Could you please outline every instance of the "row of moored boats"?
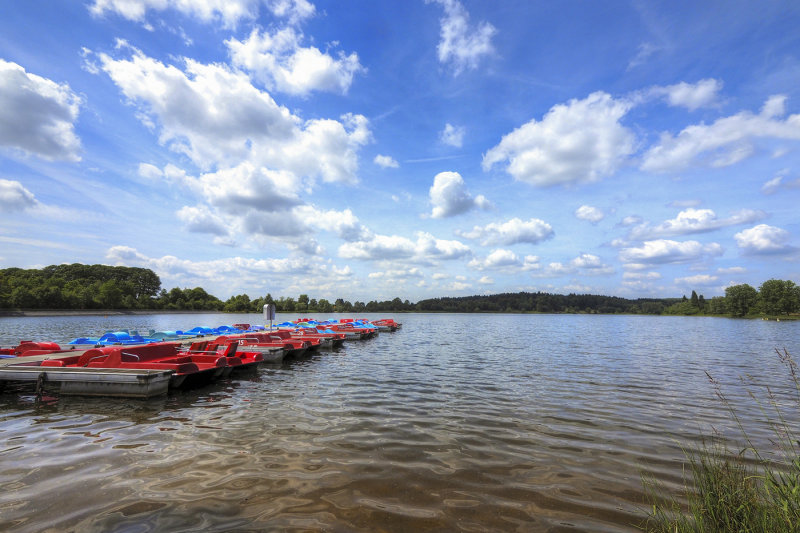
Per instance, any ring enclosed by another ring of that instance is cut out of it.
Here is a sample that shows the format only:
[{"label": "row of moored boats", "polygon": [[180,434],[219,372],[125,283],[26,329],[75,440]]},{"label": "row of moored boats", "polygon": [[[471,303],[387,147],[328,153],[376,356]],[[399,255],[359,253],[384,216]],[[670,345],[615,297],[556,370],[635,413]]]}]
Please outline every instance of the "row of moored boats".
[{"label": "row of moored boats", "polygon": [[347,319],[324,321],[303,318],[269,327],[241,324],[214,328],[198,327],[183,331],[149,331],[145,337],[137,331],[120,330],[107,332],[99,337],[79,337],[62,346],[53,342],[24,341],[12,348],[0,349],[0,358],[25,358],[39,356],[38,368],[53,370],[71,368],[171,371],[169,387],[173,388],[206,383],[234,372],[253,368],[264,363],[279,363],[287,358],[300,357],[310,352],[337,348],[347,341],[368,339],[383,331],[395,331],[402,326],[392,319],[370,321],[363,319]]}]

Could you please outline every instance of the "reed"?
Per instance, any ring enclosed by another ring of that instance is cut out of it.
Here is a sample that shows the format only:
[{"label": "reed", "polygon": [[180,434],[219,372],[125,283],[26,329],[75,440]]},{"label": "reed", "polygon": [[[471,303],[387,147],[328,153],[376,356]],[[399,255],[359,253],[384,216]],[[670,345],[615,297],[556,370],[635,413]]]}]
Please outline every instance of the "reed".
[{"label": "reed", "polygon": [[[648,519],[640,526],[644,531],[671,533],[696,532],[708,533],[715,532],[800,532],[800,443],[796,436],[797,428],[793,428],[770,387],[765,387],[761,397],[750,390],[749,396],[758,406],[774,433],[769,451],[755,446],[733,405],[723,393],[718,382],[708,375],[717,396],[726,407],[746,445],[743,449],[737,452],[732,450],[725,440],[718,436],[705,439],[700,447],[684,448],[686,458],[683,490],[677,496],[652,477],[642,477],[649,506]],[[789,408],[800,413],[800,378],[797,364],[786,350],[776,352],[787,370],[792,384],[794,397]]]}]

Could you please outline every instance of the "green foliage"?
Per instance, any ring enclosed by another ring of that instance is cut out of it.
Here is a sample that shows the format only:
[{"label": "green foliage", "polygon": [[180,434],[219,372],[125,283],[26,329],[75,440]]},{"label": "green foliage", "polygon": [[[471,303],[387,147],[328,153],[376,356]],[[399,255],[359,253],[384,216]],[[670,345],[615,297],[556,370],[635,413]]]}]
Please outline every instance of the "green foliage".
[{"label": "green foliage", "polygon": [[748,284],[740,284],[732,286],[726,288],[725,295],[727,306],[731,315],[735,317],[742,317],[748,314],[752,308],[756,305],[758,298],[757,290]]},{"label": "green foliage", "polygon": [[296,299],[282,296],[276,301],[270,294],[251,300],[248,294],[236,295],[223,302],[200,287],[189,289],[174,288],[167,291],[160,288],[160,279],[153,271],[143,268],[73,264],[49,266],[41,269],[0,268],[0,308],[47,309],[92,309],[213,310],[233,312],[261,313],[265,304],[274,303],[278,312],[320,313],[403,312],[407,311],[473,313],[568,313],[700,315],[705,314],[739,316],[755,315],[759,311],[777,316],[800,312],[800,288],[791,281],[771,280],[763,283],[758,291],[746,284],[727,287],[725,297],[715,297],[708,302],[693,290],[690,298],[651,298],[629,299],[604,295],[532,293],[526,292],[425,299],[415,303],[396,297],[391,300],[352,303],[340,297],[332,303],[328,300],[310,298],[308,294],[300,294]]},{"label": "green foliage", "polygon": [[26,269],[12,268],[0,270],[0,307],[13,307],[33,309],[151,308],[160,289],[160,279],[152,270],[142,268],[101,265],[64,264],[47,266],[41,269]]},{"label": "green foliage", "polygon": [[763,283],[759,288],[761,310],[765,313],[771,315],[788,315],[789,313],[796,312],[800,306],[800,288],[792,281],[772,279]]}]

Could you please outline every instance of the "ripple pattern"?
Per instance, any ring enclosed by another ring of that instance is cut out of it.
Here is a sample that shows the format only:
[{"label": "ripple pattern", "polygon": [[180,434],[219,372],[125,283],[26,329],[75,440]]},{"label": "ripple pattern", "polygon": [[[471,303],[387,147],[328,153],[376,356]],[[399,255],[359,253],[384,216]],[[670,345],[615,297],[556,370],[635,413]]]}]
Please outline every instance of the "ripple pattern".
[{"label": "ripple pattern", "polygon": [[[767,442],[771,434],[739,378],[751,374],[755,384],[770,384],[779,401],[791,402],[791,388],[773,350],[778,347],[797,353],[800,324],[669,317],[550,315],[396,315],[405,326],[400,331],[319,354],[201,388],[148,401],[50,396],[37,399],[24,387],[7,386],[0,395],[0,531],[330,531],[334,532],[471,531],[635,531],[645,516],[641,475],[651,475],[676,491],[682,486],[682,444],[695,443],[711,430],[735,438],[736,432],[705,373],[712,373],[757,439]],[[54,328],[67,338],[88,332],[74,317],[0,320],[0,335],[40,339]],[[138,329],[176,329],[168,315],[136,316]],[[208,316],[207,323],[257,322],[257,317]]]}]

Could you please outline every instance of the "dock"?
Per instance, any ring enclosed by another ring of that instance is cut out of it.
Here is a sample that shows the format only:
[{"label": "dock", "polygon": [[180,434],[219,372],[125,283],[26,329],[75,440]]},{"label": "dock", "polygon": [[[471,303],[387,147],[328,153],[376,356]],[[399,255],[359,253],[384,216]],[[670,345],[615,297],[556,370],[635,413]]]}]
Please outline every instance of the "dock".
[{"label": "dock", "polygon": [[154,370],[107,368],[40,367],[42,361],[48,359],[58,359],[80,355],[86,350],[71,350],[71,351],[31,356],[0,359],[0,382],[32,382],[38,394],[46,388],[56,387],[60,394],[71,395],[149,398],[167,393],[173,372],[169,370]]}]

